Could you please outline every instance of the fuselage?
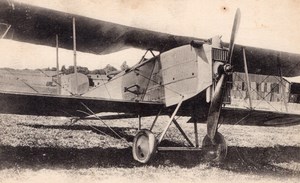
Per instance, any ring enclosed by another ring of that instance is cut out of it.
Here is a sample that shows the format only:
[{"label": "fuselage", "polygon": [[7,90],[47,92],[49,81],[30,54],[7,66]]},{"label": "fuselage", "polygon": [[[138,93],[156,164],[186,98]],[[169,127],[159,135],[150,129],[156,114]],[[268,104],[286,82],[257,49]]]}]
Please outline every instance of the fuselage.
[{"label": "fuselage", "polygon": [[216,61],[222,61],[226,60],[227,50],[219,48],[211,44],[203,44],[198,47],[195,47],[189,44],[165,52],[148,60],[144,60],[132,67],[120,73],[108,81],[84,94],[83,97],[93,97],[136,102],[145,102],[162,104],[167,108],[174,106],[183,100],[183,106],[179,113],[187,115],[194,114],[196,109],[200,109],[206,112],[209,104],[212,93],[212,89],[214,73],[213,63]]}]

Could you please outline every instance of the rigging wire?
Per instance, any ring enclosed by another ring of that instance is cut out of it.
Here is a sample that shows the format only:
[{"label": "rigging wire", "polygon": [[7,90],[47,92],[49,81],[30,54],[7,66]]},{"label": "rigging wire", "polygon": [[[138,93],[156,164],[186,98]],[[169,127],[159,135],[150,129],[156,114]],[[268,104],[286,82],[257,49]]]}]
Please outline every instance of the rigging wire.
[{"label": "rigging wire", "polygon": [[10,71],[6,68],[4,69],[11,74],[15,79],[22,82],[27,86],[33,90],[37,93],[39,93],[37,94],[41,93],[32,86],[20,78],[16,76]]},{"label": "rigging wire", "polygon": [[[262,100],[259,100],[261,101],[257,104],[256,105],[254,108],[258,107],[262,101],[266,101],[275,111],[279,112],[270,102],[266,100],[266,97],[269,96],[276,87],[277,86],[273,86],[270,91],[271,92],[268,92],[266,96],[263,96],[258,93],[258,91],[257,91],[253,88],[250,86],[251,91],[248,93],[253,92],[255,92],[258,96],[262,98]],[[259,84],[260,86],[263,82],[264,81],[267,80],[265,79],[271,76],[269,75],[261,82]],[[237,75],[237,78],[238,76],[241,80],[245,82],[244,79]],[[280,84],[278,83],[277,83],[275,84]]]},{"label": "rigging wire", "polygon": [[88,115],[92,115],[96,117],[98,119],[108,128],[120,139],[124,141],[129,145],[128,141],[123,138],[114,130],[108,125],[98,116],[86,105],[82,102],[80,102],[91,114],[88,113],[84,111],[79,110],[77,111],[82,112]]},{"label": "rigging wire", "polygon": [[[253,92],[253,91],[263,99],[261,100],[260,101],[253,109],[254,109],[263,101],[265,101],[273,108],[278,112],[279,112],[270,102],[265,99],[268,96],[263,97],[255,90],[250,86],[251,91],[252,90],[251,92]],[[243,117],[235,123],[232,125],[236,125],[238,124],[245,119],[251,115],[251,109],[247,115]],[[236,76],[244,82],[245,82],[243,78],[241,78],[236,72],[235,74]],[[269,74],[266,78],[264,78],[262,82],[259,83],[262,84],[266,79],[270,77],[270,76]],[[233,82],[233,85],[238,86],[238,85]],[[244,94],[239,90],[237,90],[241,93],[239,94]],[[274,86],[272,89],[271,87],[271,91],[275,88]],[[266,95],[268,95],[272,92],[270,92]],[[234,109],[235,111],[235,108]]]}]

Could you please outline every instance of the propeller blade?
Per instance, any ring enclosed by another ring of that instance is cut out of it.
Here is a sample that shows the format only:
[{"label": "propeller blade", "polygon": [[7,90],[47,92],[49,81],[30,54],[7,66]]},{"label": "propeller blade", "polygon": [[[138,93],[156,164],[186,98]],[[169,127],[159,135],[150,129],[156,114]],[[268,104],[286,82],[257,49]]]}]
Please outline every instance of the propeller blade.
[{"label": "propeller blade", "polygon": [[227,63],[231,64],[231,61],[233,53],[234,48],[235,40],[237,33],[240,23],[241,15],[241,13],[239,7],[236,11],[236,12],[233,25],[232,29],[230,42],[229,47],[228,58],[227,56],[228,60]]},{"label": "propeller blade", "polygon": [[[214,141],[215,135],[217,131],[218,122],[219,122],[220,113],[223,101],[223,94],[226,90],[226,86],[224,89],[223,86],[225,82],[226,84],[228,77],[227,79],[227,75],[223,73],[220,78],[216,85],[214,94],[212,98],[208,114],[207,121],[207,134],[213,144],[215,143]],[[231,61],[233,53],[234,45],[236,37],[240,22],[241,14],[240,9],[237,9],[234,20],[229,47],[229,51],[227,57],[227,63],[231,65]]]},{"label": "propeller blade", "polygon": [[207,134],[209,138],[213,140],[216,132],[218,123],[217,123],[219,119],[221,107],[222,105],[222,96],[223,92],[222,88],[225,78],[225,74],[222,74],[215,88],[215,91],[213,96],[211,102],[208,114],[207,123]]}]

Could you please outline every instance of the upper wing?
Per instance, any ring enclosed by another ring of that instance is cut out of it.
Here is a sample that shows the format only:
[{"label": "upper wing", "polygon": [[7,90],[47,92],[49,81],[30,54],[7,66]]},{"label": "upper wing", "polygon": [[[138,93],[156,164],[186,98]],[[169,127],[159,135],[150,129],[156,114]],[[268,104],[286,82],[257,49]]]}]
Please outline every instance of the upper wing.
[{"label": "upper wing", "polygon": [[[72,49],[73,45],[72,34],[72,18],[76,18],[76,30],[77,50],[79,51],[97,54],[106,54],[122,50],[130,47],[134,47],[144,49],[151,49],[162,52],[189,43],[193,40],[207,41],[206,39],[202,39],[190,37],[174,35],[136,28],[90,18],[38,7],[33,6],[7,0],[8,1],[0,1],[0,22],[10,24],[12,31],[5,37],[8,39],[50,46],[55,46],[55,35],[59,35],[59,46],[68,49]],[[265,49],[250,47],[245,46],[249,73],[271,75],[292,76],[296,76],[300,75],[300,55],[289,53]],[[234,66],[234,71],[244,72],[243,55],[242,50],[243,46],[239,45],[235,45],[233,55],[232,62]],[[228,47],[228,42],[223,45]]]},{"label": "upper wing", "polygon": [[235,71],[244,72],[243,53],[243,48],[245,49],[247,64],[249,73],[267,75],[285,76],[287,77],[296,76],[300,76],[300,54],[290,53],[272,50],[252,47],[248,47],[240,45],[235,45],[232,61],[233,66]]},{"label": "upper wing", "polygon": [[97,54],[105,54],[118,51],[130,47],[134,47],[144,49],[151,49],[162,52],[181,45],[187,44],[195,38],[174,35],[141,29],[103,21],[76,15],[61,12],[16,2],[0,1],[0,22],[10,24],[13,31],[13,35],[7,35],[6,38],[25,42],[50,46],[55,46],[55,39],[56,33],[59,37],[59,44],[61,48],[72,49],[73,45],[72,34],[73,34],[72,23],[73,16],[76,20],[76,32],[77,50],[79,51]]}]

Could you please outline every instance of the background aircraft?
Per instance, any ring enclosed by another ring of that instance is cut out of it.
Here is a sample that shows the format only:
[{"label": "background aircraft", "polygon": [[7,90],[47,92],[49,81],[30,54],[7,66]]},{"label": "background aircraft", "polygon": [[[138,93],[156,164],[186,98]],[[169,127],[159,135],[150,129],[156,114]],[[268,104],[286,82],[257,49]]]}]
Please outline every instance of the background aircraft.
[{"label": "background aircraft", "polygon": [[[96,54],[106,54],[122,50],[131,47],[154,50],[162,53],[150,59],[143,59],[134,66],[118,74],[108,82],[92,90],[86,90],[85,82],[79,83],[78,74],[74,74],[74,78],[70,83],[72,96],[19,93],[15,92],[1,92],[2,113],[44,115],[65,115],[82,117],[91,116],[100,112],[122,112],[142,116],[157,115],[150,130],[140,130],[134,139],[133,152],[134,158],[143,163],[148,162],[153,156],[162,140],[171,123],[175,124],[191,146],[184,149],[199,149],[197,134],[197,122],[207,122],[207,135],[203,140],[202,144],[215,162],[224,159],[227,152],[227,147],[224,138],[218,131],[221,111],[226,118],[226,111],[236,112],[236,116],[242,116],[249,112],[259,120],[263,116],[270,116],[274,118],[274,114],[284,117],[293,118],[292,123],[296,123],[297,113],[288,111],[288,99],[282,91],[280,101],[285,102],[286,111],[271,110],[267,108],[257,108],[252,105],[251,84],[248,73],[259,75],[271,75],[279,78],[299,75],[299,55],[285,52],[235,45],[235,40],[240,21],[240,10],[236,13],[231,36],[230,43],[223,43],[219,36],[208,39],[201,39],[193,37],[175,35],[131,27],[76,15],[9,1],[2,1],[0,5],[1,9],[0,14],[1,22],[7,25],[4,38],[41,45],[56,46],[56,35],[59,39],[60,47],[67,49],[75,48],[80,51]],[[225,100],[233,86],[229,84],[236,82],[231,78],[232,71],[237,72],[245,72],[246,81],[242,83],[242,91],[246,91],[249,99],[249,107],[233,106],[222,109],[223,102],[232,103]],[[196,139],[195,146],[188,138],[175,120],[175,115],[191,116],[190,122],[194,122]],[[151,131],[158,117],[163,114],[170,115],[170,119],[165,129],[159,137],[155,137]],[[271,101],[264,100],[268,95],[277,92],[277,85],[267,85],[265,93],[260,95],[259,101],[265,101],[272,106]],[[278,85],[278,90],[285,91],[287,85]],[[262,81],[255,89],[262,88]],[[264,118],[263,122],[270,121],[270,118]],[[279,84],[284,83],[280,79]],[[236,117],[240,120],[244,118]]]}]

